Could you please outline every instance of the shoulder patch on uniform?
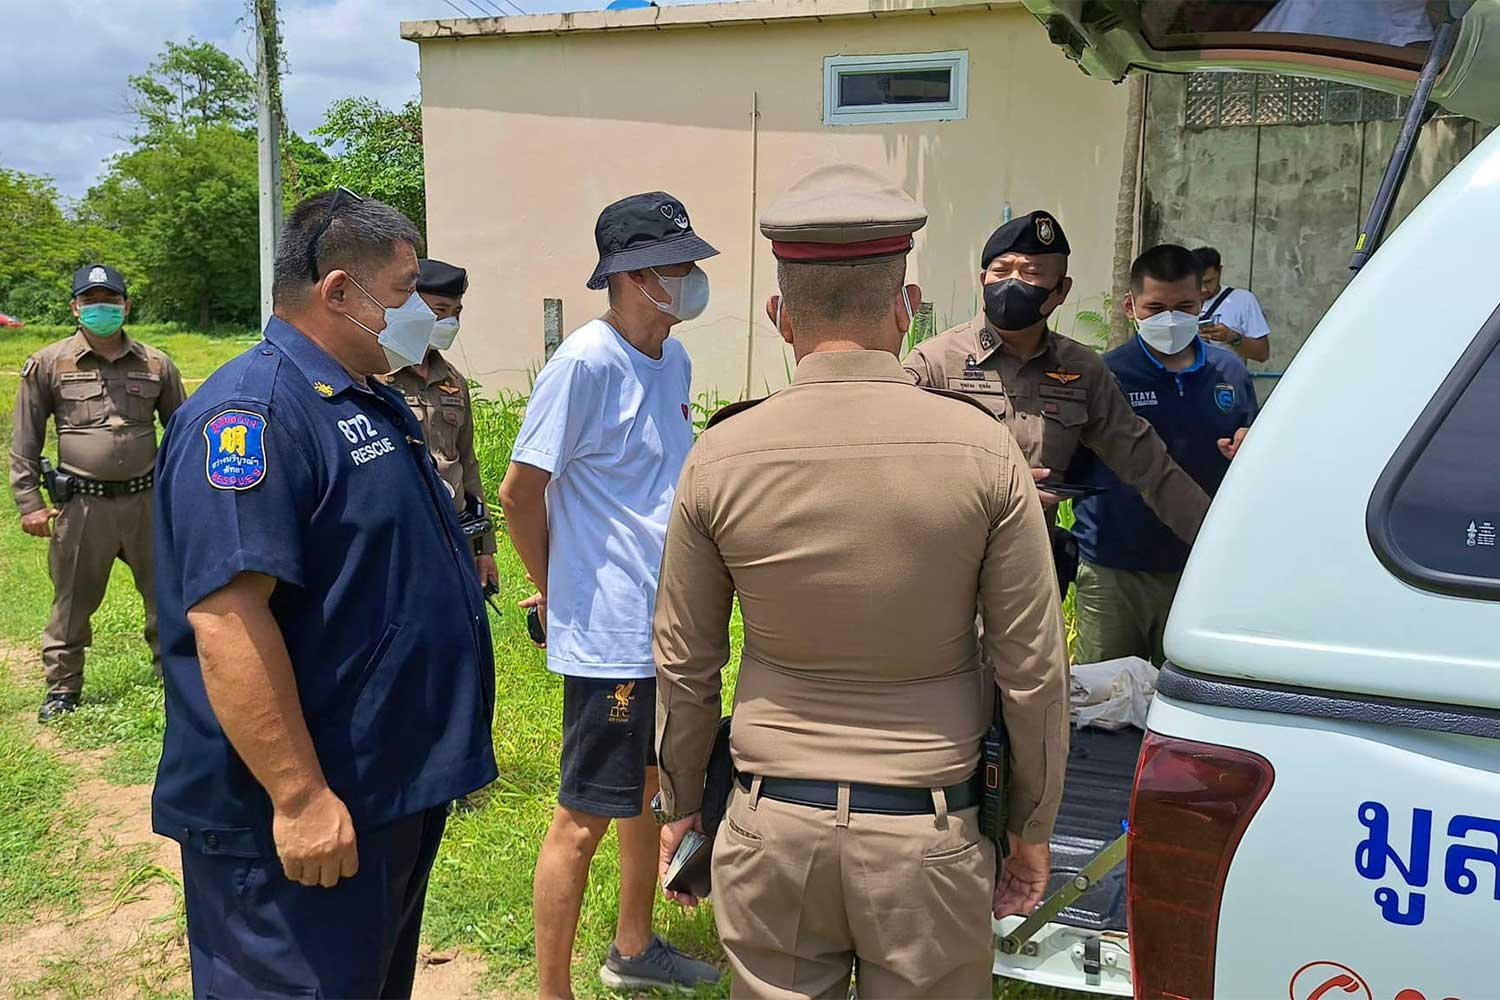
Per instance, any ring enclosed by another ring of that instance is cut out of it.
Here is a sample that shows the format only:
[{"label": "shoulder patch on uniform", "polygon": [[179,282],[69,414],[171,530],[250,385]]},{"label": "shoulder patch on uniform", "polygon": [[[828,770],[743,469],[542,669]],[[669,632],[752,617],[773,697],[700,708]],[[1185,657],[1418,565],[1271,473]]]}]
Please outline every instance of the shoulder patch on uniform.
[{"label": "shoulder patch on uniform", "polygon": [[1216,405],[1222,412],[1227,413],[1234,407],[1236,400],[1236,392],[1234,386],[1226,382],[1221,382],[1216,385],[1214,396]]},{"label": "shoulder patch on uniform", "polygon": [[726,406],[717,411],[709,420],[705,426],[705,430],[710,429],[738,414],[746,411],[764,402],[766,398],[759,398],[737,402]]},{"label": "shoulder patch on uniform", "polygon": [[998,416],[982,403],[968,394],[943,388],[927,386],[919,386],[923,391],[933,394],[942,396],[965,403],[975,408],[993,420],[1000,420]]},{"label": "shoulder patch on uniform", "polygon": [[263,481],[267,473],[267,459],[265,443],[266,417],[255,412],[232,408],[222,410],[205,422],[203,429],[206,445],[206,477],[215,489],[240,491],[252,489]]},{"label": "shoulder patch on uniform", "polygon": [[24,361],[19,374],[23,379],[29,376],[36,368],[38,363],[35,356],[31,356]]}]

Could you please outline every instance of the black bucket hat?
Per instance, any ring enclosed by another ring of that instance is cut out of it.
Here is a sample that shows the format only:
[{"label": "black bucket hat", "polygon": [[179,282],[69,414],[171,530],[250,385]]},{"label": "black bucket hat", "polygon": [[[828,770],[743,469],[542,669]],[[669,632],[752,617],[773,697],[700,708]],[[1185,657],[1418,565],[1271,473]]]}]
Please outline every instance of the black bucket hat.
[{"label": "black bucket hat", "polygon": [[611,204],[602,211],[595,228],[595,238],[600,260],[586,286],[593,290],[605,289],[608,275],[654,267],[698,261],[716,256],[719,252],[695,233],[686,210],[679,200],[664,192],[653,192],[631,196]]}]

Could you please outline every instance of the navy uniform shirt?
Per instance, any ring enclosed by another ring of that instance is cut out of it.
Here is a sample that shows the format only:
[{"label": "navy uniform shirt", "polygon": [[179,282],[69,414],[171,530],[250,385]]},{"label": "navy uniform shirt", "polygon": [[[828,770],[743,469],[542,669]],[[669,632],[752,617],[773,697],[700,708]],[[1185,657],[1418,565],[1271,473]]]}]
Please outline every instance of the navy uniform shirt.
[{"label": "navy uniform shirt", "polygon": [[[1250,424],[1258,410],[1252,380],[1244,363],[1234,352],[1196,340],[1197,360],[1186,370],[1172,373],[1151,354],[1137,336],[1104,355],[1104,361],[1115,376],[1133,409],[1153,426],[1173,460],[1212,497],[1221,483],[1230,463],[1217,448],[1218,438],[1232,438],[1235,430]],[[1067,479],[1110,487],[1107,493],[1074,502],[1075,526],[1081,557],[1093,564],[1124,570],[1176,572],[1185,568],[1189,547],[1153,515],[1136,489],[1121,483],[1099,459],[1087,453]]]},{"label": "navy uniform shirt", "polygon": [[155,522],[156,576],[166,694],[166,733],[152,802],[155,831],[209,852],[250,856],[272,853],[270,800],[225,737],[208,701],[186,611],[245,571],[277,579],[269,606],[286,642],[304,715],[327,781],[349,810],[357,829],[373,828],[469,793],[497,777],[491,738],[495,676],[488,627],[468,545],[412,415],[399,393],[372,379],[360,386],[335,360],[290,325],[273,317],[262,342],[222,367],[175,413],[158,456]]}]

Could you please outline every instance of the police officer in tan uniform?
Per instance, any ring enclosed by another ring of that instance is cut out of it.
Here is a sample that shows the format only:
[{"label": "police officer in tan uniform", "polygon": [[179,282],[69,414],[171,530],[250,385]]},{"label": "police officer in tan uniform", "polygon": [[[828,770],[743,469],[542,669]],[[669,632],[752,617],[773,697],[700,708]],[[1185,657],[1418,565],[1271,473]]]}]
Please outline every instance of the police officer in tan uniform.
[{"label": "police officer in tan uniform", "polygon": [[[55,597],[41,648],[48,691],[37,718],[44,723],[77,707],[82,687],[85,650],[91,643],[90,619],[102,601],[114,561],[119,557],[130,567],[145,604],[145,634],[159,675],[161,671],[153,577],[152,492],[158,416],[163,426],[186,397],[181,376],[169,356],[130,337],[122,328],[131,306],[123,276],[109,265],[93,264],[79,269],[73,279],[72,311],[80,323],[74,335],[37,351],[23,364],[15,406],[9,480],[25,532],[50,539],[49,563]],[[59,454],[58,471],[71,479],[71,497],[56,510],[42,492],[42,459],[48,419],[56,421]]]},{"label": "police officer in tan uniform", "polygon": [[978,317],[918,345],[903,362],[917,384],[966,392],[1001,418],[1014,434],[1041,487],[1041,498],[1050,511],[1061,498],[1045,490],[1045,481],[1064,479],[1080,446],[1090,449],[1124,482],[1137,488],[1161,521],[1186,542],[1193,542],[1211,501],[1201,488],[1172,459],[1149,423],[1136,414],[1097,352],[1047,328],[1047,319],[1064,302],[1073,284],[1067,273],[1069,243],[1052,214],[1038,210],[1001,226],[989,237],[980,259],[984,307]]},{"label": "police officer in tan uniform", "polygon": [[[821,167],[795,184],[760,220],[779,262],[778,285],[767,311],[799,359],[793,385],[759,404],[730,406],[698,441],[683,470],[668,530],[655,618],[663,869],[702,808],[705,769],[719,717],[732,599],[738,593],[746,632],[730,745],[739,776],[714,844],[712,883],[718,929],[734,971],[734,997],[845,997],[852,969],[861,997],[989,998],[991,989],[991,915],[1029,911],[1041,899],[1050,866],[1047,843],[1058,809],[1068,745],[1066,648],[1044,520],[1025,457],[1004,425],[965,395],[914,387],[895,356],[921,291],[905,282],[905,258],[927,215],[907,194],[862,167]],[[995,845],[978,830],[976,764],[998,686],[1014,750],[1008,831],[1013,851],[998,882]],[[994,669],[983,668],[973,625],[976,604],[989,625],[984,640]]]},{"label": "police officer in tan uniform", "polygon": [[[467,379],[452,366],[441,352],[450,348],[459,330],[464,295],[468,286],[466,269],[433,259],[419,261],[420,273],[415,290],[438,317],[425,359],[421,363],[403,368],[385,377],[385,381],[399,389],[423,428],[427,445],[444,483],[452,493],[456,511],[461,514],[485,500],[474,444],[474,423]],[[476,566],[483,585],[499,582],[494,528],[476,538]]]}]

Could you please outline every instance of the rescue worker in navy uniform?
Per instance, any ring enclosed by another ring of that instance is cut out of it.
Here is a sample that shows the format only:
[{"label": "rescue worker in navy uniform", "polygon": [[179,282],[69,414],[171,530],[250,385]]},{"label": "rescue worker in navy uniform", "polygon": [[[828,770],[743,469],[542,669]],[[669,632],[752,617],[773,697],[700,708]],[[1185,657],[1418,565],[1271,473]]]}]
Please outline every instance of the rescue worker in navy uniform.
[{"label": "rescue worker in navy uniform", "polygon": [[[466,269],[428,258],[419,262],[418,293],[437,318],[429,348],[420,362],[400,369],[384,377],[385,382],[399,390],[421,424],[429,451],[460,515],[483,501],[485,495],[474,447],[474,424],[467,379],[453,368],[441,352],[451,347],[457,334],[468,282]],[[493,528],[474,539],[476,566],[483,584],[500,582],[495,558],[496,544]]]},{"label": "rescue worker in navy uniform", "polygon": [[[91,643],[91,617],[103,600],[114,563],[119,558],[130,567],[145,606],[145,636],[159,675],[160,665],[152,559],[152,468],[156,455],[156,422],[165,424],[186,397],[182,378],[169,356],[130,337],[123,327],[131,308],[125,277],[109,265],[89,264],[74,273],[72,310],[79,323],[74,335],[36,351],[22,366],[15,404],[9,480],[25,533],[50,540],[48,561],[55,594],[41,649],[48,689],[37,717],[42,724],[77,708],[83,687],[85,651]],[[43,495],[42,457],[49,418],[57,424],[59,469],[73,479],[73,495],[66,502]]]},{"label": "rescue worker in navy uniform", "polygon": [[1064,476],[1081,445],[1095,453],[1124,482],[1137,488],[1156,515],[1182,540],[1191,545],[1207,512],[1210,500],[1198,484],[1174,462],[1149,423],[1135,413],[1097,352],[1048,328],[1048,318],[1063,304],[1073,284],[1067,273],[1070,246],[1060,225],[1052,214],[1038,210],[999,227],[987,241],[981,256],[983,311],[972,320],[920,344],[902,361],[907,373],[920,385],[966,392],[999,416],[1013,433],[1033,471],[1044,508],[1052,512],[1061,498],[1046,491],[1045,480]]},{"label": "rescue worker in navy uniform", "polygon": [[416,293],[418,232],[400,212],[342,189],[303,202],[288,218],[275,261],[274,312],[261,343],[220,368],[170,421],[158,461],[157,564],[166,688],[166,732],[153,800],[153,828],[180,843],[194,996],[406,997],[411,994],[426,886],[450,802],[497,777],[490,735],[494,693],[493,661],[478,578],[447,491],[402,396],[373,377],[421,360],[435,317]]}]

